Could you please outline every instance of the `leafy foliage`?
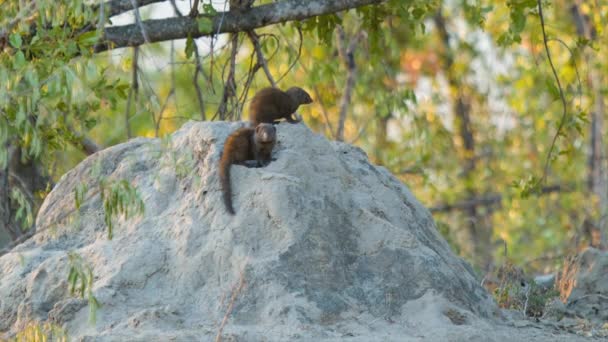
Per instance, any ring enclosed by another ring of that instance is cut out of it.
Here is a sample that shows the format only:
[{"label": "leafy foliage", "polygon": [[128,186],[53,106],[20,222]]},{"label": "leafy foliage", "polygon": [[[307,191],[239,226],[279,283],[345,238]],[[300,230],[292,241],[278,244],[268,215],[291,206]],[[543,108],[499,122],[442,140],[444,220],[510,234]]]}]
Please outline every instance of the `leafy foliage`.
[{"label": "leafy foliage", "polygon": [[90,265],[78,254],[71,252],[68,256],[70,266],[68,278],[68,282],[70,287],[70,294],[79,296],[82,298],[87,297],[89,308],[89,319],[92,324],[96,321],[96,315],[97,309],[101,306],[93,294],[93,282],[94,280],[93,271]]},{"label": "leafy foliage", "polygon": [[137,191],[128,181],[123,179],[114,181],[103,179],[100,183],[100,193],[102,198],[104,211],[104,220],[108,230],[108,239],[112,239],[113,233],[113,220],[120,216],[126,219],[139,215],[143,215],[145,208],[144,203]]},{"label": "leafy foliage", "polygon": [[20,222],[23,229],[29,229],[33,224],[34,219],[30,202],[26,198],[25,194],[18,188],[13,188],[11,194],[11,198],[12,202],[16,203],[18,208],[15,215],[15,219]]}]

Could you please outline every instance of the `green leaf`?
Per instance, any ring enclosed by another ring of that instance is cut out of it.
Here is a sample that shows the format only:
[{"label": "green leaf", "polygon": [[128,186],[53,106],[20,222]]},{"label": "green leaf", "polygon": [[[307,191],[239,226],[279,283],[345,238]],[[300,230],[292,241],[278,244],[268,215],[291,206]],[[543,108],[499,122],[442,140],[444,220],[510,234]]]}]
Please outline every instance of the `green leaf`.
[{"label": "green leaf", "polygon": [[547,88],[553,99],[554,100],[556,100],[560,98],[560,95],[558,87],[555,84],[555,83],[550,80],[547,80],[546,82]]},{"label": "green leaf", "polygon": [[16,51],[18,52],[14,55],[13,66],[14,64],[14,69],[20,69],[24,67],[27,63],[24,55],[22,51]]},{"label": "green leaf", "polygon": [[93,45],[97,42],[98,38],[97,33],[96,31],[91,31],[80,35],[77,40],[79,44],[86,45],[84,46],[89,46]]},{"label": "green leaf", "polygon": [[22,45],[22,40],[21,36],[17,33],[16,33],[9,35],[9,41],[12,47],[19,49]]},{"label": "green leaf", "polygon": [[187,40],[186,41],[185,53],[187,58],[190,59],[192,56],[194,52],[194,44],[193,40],[191,36],[188,36]]},{"label": "green leaf", "polygon": [[207,17],[201,17],[197,19],[198,27],[198,31],[201,33],[212,33],[213,23],[211,19]]},{"label": "green leaf", "polygon": [[203,13],[211,15],[216,15],[217,13],[217,12],[214,7],[210,4],[204,4],[202,5]]},{"label": "green leaf", "polygon": [[525,28],[526,18],[526,17],[523,11],[512,11],[511,14],[511,28],[514,32],[518,34]]}]

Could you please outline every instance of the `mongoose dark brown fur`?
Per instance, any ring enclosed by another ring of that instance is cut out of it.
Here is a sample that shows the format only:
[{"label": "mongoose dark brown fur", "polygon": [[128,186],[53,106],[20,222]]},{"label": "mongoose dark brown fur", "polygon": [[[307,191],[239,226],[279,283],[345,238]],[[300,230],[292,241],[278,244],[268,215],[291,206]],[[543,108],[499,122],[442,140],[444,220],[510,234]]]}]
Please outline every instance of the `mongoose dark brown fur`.
[{"label": "mongoose dark brown fur", "polygon": [[313,101],[309,94],[301,88],[297,87],[292,87],[285,91],[275,88],[269,87],[258,91],[250,102],[249,111],[249,116],[250,120],[254,126],[260,123],[273,123],[277,120],[284,118],[291,123],[297,123],[301,121],[301,118],[292,119],[292,116],[296,111],[300,105],[312,103]]},{"label": "mongoose dark brown fur", "polygon": [[253,128],[245,127],[237,130],[228,136],[225,142],[222,156],[220,160],[219,173],[223,194],[223,198],[227,211],[233,216],[235,212],[232,205],[230,175],[230,168],[232,164],[244,164],[249,160],[255,160],[258,167],[267,165],[271,160],[271,156],[272,150],[276,143],[276,129],[272,124],[262,123]]}]

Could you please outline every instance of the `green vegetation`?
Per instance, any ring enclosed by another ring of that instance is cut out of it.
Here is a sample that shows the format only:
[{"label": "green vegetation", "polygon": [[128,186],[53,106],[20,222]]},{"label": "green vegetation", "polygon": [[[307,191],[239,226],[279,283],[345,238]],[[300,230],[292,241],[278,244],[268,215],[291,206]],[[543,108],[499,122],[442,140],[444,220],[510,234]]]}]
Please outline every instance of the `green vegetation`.
[{"label": "green vegetation", "polygon": [[70,295],[78,295],[82,298],[87,297],[89,308],[89,319],[93,324],[96,320],[96,311],[101,306],[93,294],[93,279],[94,281],[93,271],[89,264],[78,254],[72,252],[68,254],[70,268],[68,278],[68,282],[70,286]]}]

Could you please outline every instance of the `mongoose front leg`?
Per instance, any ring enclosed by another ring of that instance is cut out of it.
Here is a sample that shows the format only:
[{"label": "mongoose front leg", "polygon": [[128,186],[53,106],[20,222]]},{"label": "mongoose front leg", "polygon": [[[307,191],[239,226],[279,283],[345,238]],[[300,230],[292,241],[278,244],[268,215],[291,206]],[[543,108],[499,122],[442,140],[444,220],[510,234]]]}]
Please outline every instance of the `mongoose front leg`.
[{"label": "mongoose front leg", "polygon": [[[293,124],[294,123],[298,123],[302,121],[302,118],[300,116],[294,113],[291,114],[285,117],[288,122]],[[293,119],[291,116],[295,114],[296,118],[297,119]]]}]

